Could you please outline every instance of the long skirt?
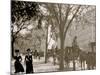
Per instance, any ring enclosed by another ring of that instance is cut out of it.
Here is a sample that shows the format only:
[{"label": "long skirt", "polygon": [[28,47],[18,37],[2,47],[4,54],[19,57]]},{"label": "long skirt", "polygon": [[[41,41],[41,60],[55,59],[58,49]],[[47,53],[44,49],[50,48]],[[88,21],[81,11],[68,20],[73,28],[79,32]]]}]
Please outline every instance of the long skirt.
[{"label": "long skirt", "polygon": [[26,64],[26,74],[33,73],[33,66],[31,62],[27,61]]},{"label": "long skirt", "polygon": [[22,72],[24,72],[24,69],[22,65],[19,61],[15,61],[15,65],[14,63],[15,69],[15,73]]}]

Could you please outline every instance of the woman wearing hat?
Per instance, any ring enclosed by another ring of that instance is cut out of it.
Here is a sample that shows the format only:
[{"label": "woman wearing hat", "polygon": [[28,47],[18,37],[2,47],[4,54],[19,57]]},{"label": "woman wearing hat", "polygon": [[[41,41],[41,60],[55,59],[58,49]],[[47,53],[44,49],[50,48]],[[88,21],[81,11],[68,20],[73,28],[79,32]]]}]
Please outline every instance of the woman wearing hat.
[{"label": "woman wearing hat", "polygon": [[24,72],[24,69],[21,63],[22,59],[22,58],[19,54],[19,50],[15,50],[15,52],[16,56],[14,56],[15,62],[14,63],[15,69],[15,73]]},{"label": "woman wearing hat", "polygon": [[32,58],[31,50],[29,49],[27,49],[27,55],[25,57],[26,69],[26,74],[33,73],[33,66],[32,61],[33,63]]}]

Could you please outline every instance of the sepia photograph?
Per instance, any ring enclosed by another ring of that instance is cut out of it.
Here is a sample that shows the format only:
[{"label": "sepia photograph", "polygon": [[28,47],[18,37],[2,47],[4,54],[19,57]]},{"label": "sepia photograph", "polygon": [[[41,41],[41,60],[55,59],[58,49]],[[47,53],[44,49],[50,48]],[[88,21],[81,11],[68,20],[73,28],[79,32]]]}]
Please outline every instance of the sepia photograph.
[{"label": "sepia photograph", "polygon": [[31,1],[11,0],[11,26],[10,24],[11,38],[11,75],[29,74],[40,73],[60,72],[77,71],[96,70],[96,6],[94,5],[73,4],[61,3],[57,3],[41,2]]}]

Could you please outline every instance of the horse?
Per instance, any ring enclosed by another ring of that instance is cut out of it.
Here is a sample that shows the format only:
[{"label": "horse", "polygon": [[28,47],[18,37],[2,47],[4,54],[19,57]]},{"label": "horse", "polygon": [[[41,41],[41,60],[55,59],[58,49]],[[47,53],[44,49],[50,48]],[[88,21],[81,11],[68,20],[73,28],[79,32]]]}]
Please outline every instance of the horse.
[{"label": "horse", "polygon": [[[87,70],[94,69],[96,66],[96,54],[94,52],[90,52],[82,51],[81,49],[79,57],[79,61],[81,64],[81,70],[84,69],[82,70],[89,69]],[[85,64],[87,64],[87,68],[86,69]]]},{"label": "horse", "polygon": [[87,63],[87,67],[89,70],[94,69],[95,69],[96,65],[96,53],[94,52],[88,52]]},{"label": "horse", "polygon": [[86,69],[85,65],[87,61],[87,57],[88,55],[86,51],[84,51],[80,50],[79,57],[79,61],[81,65],[81,70],[85,70]]}]

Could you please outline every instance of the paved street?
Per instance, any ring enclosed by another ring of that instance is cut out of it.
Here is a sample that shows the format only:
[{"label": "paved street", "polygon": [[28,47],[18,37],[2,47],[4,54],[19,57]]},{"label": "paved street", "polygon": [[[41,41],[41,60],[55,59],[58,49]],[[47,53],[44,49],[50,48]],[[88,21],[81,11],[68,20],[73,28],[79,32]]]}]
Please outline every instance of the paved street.
[{"label": "paved street", "polygon": [[[34,72],[36,73],[47,72],[51,72],[58,71],[59,67],[59,65],[58,64],[54,65],[53,64],[53,59],[51,58],[49,58],[48,63],[45,64],[44,62],[44,58],[43,57],[39,60],[40,59],[34,59],[33,57],[33,64]],[[65,71],[71,71],[73,67],[72,61],[71,63],[70,61],[69,68],[65,68]],[[79,62],[77,60],[76,63],[76,70],[80,70],[81,69],[80,66]],[[11,74],[14,74],[14,59],[12,62],[12,69],[11,72],[12,70]],[[24,67],[25,70],[24,56],[21,58],[23,59],[22,64]],[[86,65],[85,64],[85,66],[86,66]]]},{"label": "paved street", "polygon": [[[39,59],[41,60],[37,59],[33,59],[33,66],[35,74],[36,73],[43,72],[47,72],[58,71],[56,70],[60,67],[57,65],[54,66],[52,62],[49,62],[45,64],[44,62],[44,58]],[[10,73],[14,74],[14,59],[12,62],[12,71],[11,69],[12,72]],[[23,66],[24,64],[24,70],[25,68],[25,64],[23,59],[22,64]],[[23,58],[24,60],[24,55]]]}]

